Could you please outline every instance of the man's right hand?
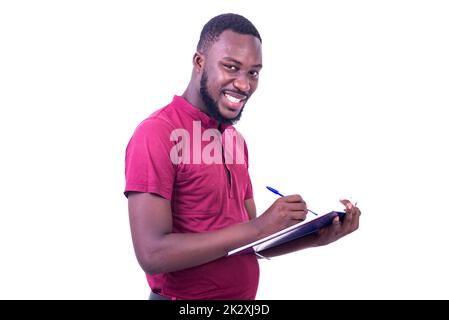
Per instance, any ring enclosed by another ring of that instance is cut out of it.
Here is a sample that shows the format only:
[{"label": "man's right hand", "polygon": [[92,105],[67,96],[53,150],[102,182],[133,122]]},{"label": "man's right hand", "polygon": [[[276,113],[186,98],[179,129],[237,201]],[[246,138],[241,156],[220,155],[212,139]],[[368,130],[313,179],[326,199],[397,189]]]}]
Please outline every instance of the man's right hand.
[{"label": "man's right hand", "polygon": [[261,232],[262,236],[264,237],[288,227],[306,219],[307,212],[307,205],[300,195],[290,195],[278,199],[260,216],[256,219],[254,221]]}]

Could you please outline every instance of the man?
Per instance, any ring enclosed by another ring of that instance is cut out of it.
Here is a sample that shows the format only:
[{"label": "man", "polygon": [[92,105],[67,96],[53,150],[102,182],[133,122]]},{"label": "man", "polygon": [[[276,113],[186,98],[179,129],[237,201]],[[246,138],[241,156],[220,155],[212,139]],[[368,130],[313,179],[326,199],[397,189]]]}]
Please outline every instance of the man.
[{"label": "man", "polygon": [[[226,257],[227,252],[278,231],[306,218],[307,208],[305,201],[298,195],[285,196],[275,201],[269,209],[257,218],[250,178],[248,172],[248,158],[246,145],[232,125],[239,120],[246,103],[256,89],[262,65],[261,37],[252,23],[242,16],[234,14],[224,14],[211,19],[203,28],[193,61],[192,77],[183,96],[175,96],[170,104],[154,113],[138,126],[127,148],[126,157],[126,183],[125,194],[128,198],[130,223],[133,242],[138,261],[145,272],[152,291],[149,299],[255,299],[259,278],[257,257],[251,254]],[[267,257],[307,248],[328,244],[358,229],[360,210],[344,199],[346,217],[342,223],[336,218],[331,226],[322,229],[316,233],[263,253]]]}]

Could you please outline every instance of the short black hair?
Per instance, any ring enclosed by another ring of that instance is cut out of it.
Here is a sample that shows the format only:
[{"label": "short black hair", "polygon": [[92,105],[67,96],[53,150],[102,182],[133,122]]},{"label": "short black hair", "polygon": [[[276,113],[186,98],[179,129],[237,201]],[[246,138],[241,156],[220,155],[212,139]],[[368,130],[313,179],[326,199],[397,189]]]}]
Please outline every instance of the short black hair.
[{"label": "short black hair", "polygon": [[222,14],[215,17],[208,21],[204,26],[201,33],[199,41],[197,45],[197,51],[202,53],[206,52],[209,48],[218,38],[224,30],[231,30],[240,34],[251,35],[258,38],[262,42],[261,36],[255,26],[246,18],[240,15],[231,13]]}]

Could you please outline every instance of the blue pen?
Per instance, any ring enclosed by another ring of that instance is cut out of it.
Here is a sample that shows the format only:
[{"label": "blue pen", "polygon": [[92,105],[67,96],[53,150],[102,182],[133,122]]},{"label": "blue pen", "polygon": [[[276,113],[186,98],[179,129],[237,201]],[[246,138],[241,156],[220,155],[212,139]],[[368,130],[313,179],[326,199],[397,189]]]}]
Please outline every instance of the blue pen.
[{"label": "blue pen", "polygon": [[[266,186],[267,189],[276,194],[282,197],[284,197],[280,192],[273,188],[268,186]],[[319,215],[313,211],[309,209],[307,209],[307,210],[315,215]]]}]

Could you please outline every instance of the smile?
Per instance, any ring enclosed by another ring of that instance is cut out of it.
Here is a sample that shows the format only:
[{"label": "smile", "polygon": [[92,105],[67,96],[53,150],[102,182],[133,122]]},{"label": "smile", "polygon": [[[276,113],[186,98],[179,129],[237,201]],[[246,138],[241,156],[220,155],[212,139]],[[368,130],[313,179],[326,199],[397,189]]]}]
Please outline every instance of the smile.
[{"label": "smile", "polygon": [[248,97],[248,96],[231,91],[224,91],[223,94],[225,98],[225,103],[227,108],[231,109],[232,111],[236,111],[242,108],[246,101]]},{"label": "smile", "polygon": [[225,92],[225,96],[230,102],[235,103],[239,103],[244,99],[239,99],[230,95],[226,93]]}]

